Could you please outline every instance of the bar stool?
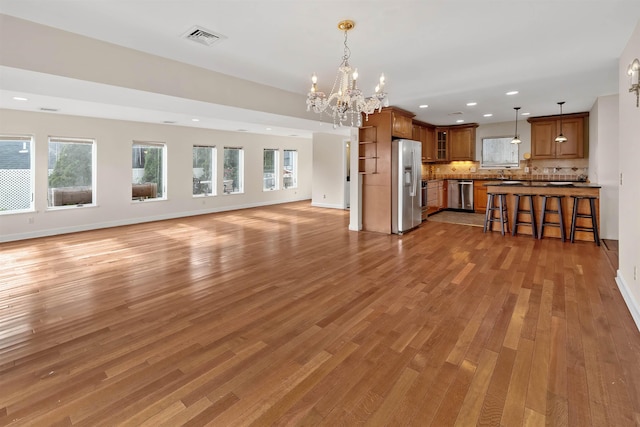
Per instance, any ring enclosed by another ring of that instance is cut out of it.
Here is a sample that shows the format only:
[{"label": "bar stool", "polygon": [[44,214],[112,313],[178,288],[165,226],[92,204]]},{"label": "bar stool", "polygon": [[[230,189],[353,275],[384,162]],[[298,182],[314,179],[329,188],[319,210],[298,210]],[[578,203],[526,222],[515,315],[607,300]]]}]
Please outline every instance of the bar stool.
[{"label": "bar stool", "polygon": [[[565,229],[563,213],[562,208],[562,199],[565,197],[562,195],[543,195],[542,206],[542,211],[538,233],[538,239],[542,239],[544,234],[544,226],[550,226],[559,227],[560,229],[561,238],[562,242],[565,242]],[[547,209],[547,200],[552,198],[557,199],[557,210]],[[557,214],[559,218],[558,222],[546,221],[546,215],[547,213]]]},{"label": "bar stool", "polygon": [[[532,236],[534,239],[537,237],[537,233],[533,201],[533,194],[515,194],[515,210],[512,230],[512,234],[514,237],[517,233],[518,226],[522,225],[526,225],[531,227],[532,232]],[[529,210],[521,209],[520,201],[521,196],[523,198],[528,198],[529,202]],[[519,215],[521,214],[530,215],[530,220],[528,221],[519,220]]]},{"label": "bar stool", "polygon": [[[574,243],[575,231],[579,231],[592,232],[593,234],[595,243],[600,247],[600,242],[597,224],[595,204],[596,196],[580,196],[572,195],[573,201],[573,210],[570,237],[571,242]],[[582,200],[589,200],[590,212],[587,214],[582,214],[578,213],[579,203]],[[592,227],[585,227],[577,226],[577,218],[590,218],[591,220]]]},{"label": "bar stool", "polygon": [[[492,232],[492,222],[500,222],[501,228],[501,234],[505,236],[505,229],[508,233],[508,219],[506,197],[506,193],[487,193],[488,198],[483,231],[486,233],[487,229]],[[496,208],[494,196],[497,196],[498,201],[498,205]],[[493,211],[499,211],[498,217],[494,217]]]}]

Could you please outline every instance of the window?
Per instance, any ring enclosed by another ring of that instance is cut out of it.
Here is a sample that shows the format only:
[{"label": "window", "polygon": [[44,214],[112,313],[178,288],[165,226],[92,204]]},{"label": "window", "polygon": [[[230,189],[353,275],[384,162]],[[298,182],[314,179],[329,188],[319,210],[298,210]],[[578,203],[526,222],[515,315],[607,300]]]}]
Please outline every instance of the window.
[{"label": "window", "polygon": [[211,196],[216,194],[216,175],[215,171],[216,165],[216,150],[214,146],[201,146],[193,145],[193,161],[192,165],[193,175],[193,187],[192,194],[195,196]]},{"label": "window", "polygon": [[519,167],[519,144],[512,144],[513,137],[494,137],[490,138],[483,138],[482,143],[481,167],[489,169],[515,168]]},{"label": "window", "polygon": [[274,149],[264,149],[263,158],[263,191],[275,190],[279,190],[279,169],[278,165],[279,161],[278,157],[279,151]]},{"label": "window", "polygon": [[244,190],[243,185],[244,150],[242,148],[226,147],[224,149],[224,163],[223,186],[223,190],[225,194],[234,194],[243,193]]},{"label": "window", "polygon": [[33,193],[34,174],[33,165],[33,141],[31,137],[27,136],[0,136],[0,213],[14,213],[34,210]]},{"label": "window", "polygon": [[298,168],[298,154],[296,150],[284,150],[284,162],[283,185],[284,188],[297,188]]},{"label": "window", "polygon": [[95,165],[94,151],[94,140],[50,137],[48,148],[48,207],[69,206],[81,206],[94,203],[94,177]]},{"label": "window", "polygon": [[132,200],[161,199],[166,199],[166,194],[164,184],[166,181],[166,148],[164,144],[147,142],[134,142],[132,149]]}]

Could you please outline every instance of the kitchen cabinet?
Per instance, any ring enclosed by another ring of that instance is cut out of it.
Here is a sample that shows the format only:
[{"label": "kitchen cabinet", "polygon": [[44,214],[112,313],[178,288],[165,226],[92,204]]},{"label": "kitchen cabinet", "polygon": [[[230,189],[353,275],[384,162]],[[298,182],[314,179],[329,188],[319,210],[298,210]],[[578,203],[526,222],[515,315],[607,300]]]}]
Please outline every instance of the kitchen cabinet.
[{"label": "kitchen cabinet", "polygon": [[475,123],[471,124],[445,127],[437,127],[435,130],[435,161],[439,162],[452,161],[475,161],[476,129],[479,125]]},{"label": "kitchen cabinet", "polygon": [[392,136],[397,138],[412,139],[413,125],[412,120],[413,114],[405,111],[397,109],[392,109]]},{"label": "kitchen cabinet", "polygon": [[449,152],[449,161],[475,161],[476,131],[477,124],[474,125],[470,125],[451,127],[450,126],[448,136]]},{"label": "kitchen cabinet", "polygon": [[477,213],[485,213],[487,205],[487,188],[484,184],[490,181],[482,180],[474,180],[473,188],[474,192],[474,211]]},{"label": "kitchen cabinet", "polygon": [[427,184],[427,196],[426,209],[427,215],[431,215],[447,208],[447,180],[430,180]]},{"label": "kitchen cabinet", "polygon": [[449,161],[448,138],[448,128],[436,128],[435,133],[436,138],[435,145],[435,161]]},{"label": "kitchen cabinet", "polygon": [[422,142],[422,162],[431,162],[435,161],[435,129],[432,125],[414,120],[413,123],[413,135],[411,139]]},{"label": "kitchen cabinet", "polygon": [[434,127],[426,127],[425,130],[425,140],[423,143],[423,158],[424,162],[435,162],[436,158],[436,153],[435,155],[436,147],[436,133]]},{"label": "kitchen cabinet", "polygon": [[577,114],[562,115],[562,133],[568,140],[563,143],[556,143],[555,138],[561,133],[560,120],[560,116],[552,116],[529,118],[528,121],[531,125],[531,149],[532,159],[560,159],[585,158],[585,149],[588,145],[588,113],[579,113]]}]

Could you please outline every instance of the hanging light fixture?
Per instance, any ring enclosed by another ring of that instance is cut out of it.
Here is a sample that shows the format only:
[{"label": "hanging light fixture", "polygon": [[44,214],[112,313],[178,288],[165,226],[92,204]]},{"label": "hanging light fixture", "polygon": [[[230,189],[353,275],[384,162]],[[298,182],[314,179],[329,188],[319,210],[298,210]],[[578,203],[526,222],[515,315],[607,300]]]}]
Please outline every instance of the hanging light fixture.
[{"label": "hanging light fixture", "polygon": [[562,102],[558,102],[558,105],[560,105],[560,134],[555,138],[555,142],[559,143],[563,143],[567,141],[567,138],[563,135],[562,128],[562,107],[564,103],[564,101]]},{"label": "hanging light fixture", "polygon": [[365,98],[357,85],[358,73],[357,68],[353,70],[348,61],[351,53],[347,43],[348,32],[356,26],[352,20],[344,20],[338,23],[338,29],[344,32],[344,54],[330,94],[326,96],[323,92],[319,92],[317,88],[317,77],[314,72],[312,76],[312,86],[307,99],[307,111],[313,111],[317,113],[327,112],[333,119],[334,128],[348,123],[352,127],[361,125],[361,117],[363,112],[368,119],[368,115],[389,105],[387,95],[384,91],[385,78],[383,73],[380,77],[379,82],[375,89],[375,93],[371,97]]},{"label": "hanging light fixture", "polygon": [[521,140],[519,138],[518,132],[517,130],[518,116],[518,112],[521,107],[514,107],[514,109],[516,113],[515,132],[513,140],[510,142],[513,144],[520,144],[521,142]]},{"label": "hanging light fixture", "polygon": [[630,80],[630,85],[629,92],[636,92],[636,107],[640,107],[640,61],[636,57],[629,66],[627,72],[629,76]]}]

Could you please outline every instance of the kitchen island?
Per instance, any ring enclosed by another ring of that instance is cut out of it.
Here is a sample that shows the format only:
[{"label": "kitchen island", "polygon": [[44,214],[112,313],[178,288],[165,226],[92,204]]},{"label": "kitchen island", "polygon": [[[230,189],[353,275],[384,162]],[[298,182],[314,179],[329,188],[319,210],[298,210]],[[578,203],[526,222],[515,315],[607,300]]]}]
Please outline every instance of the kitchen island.
[{"label": "kitchen island", "polygon": [[[515,194],[534,194],[533,200],[535,217],[538,228],[542,217],[542,195],[557,195],[566,196],[562,199],[562,206],[565,229],[565,236],[568,240],[571,226],[573,205],[573,196],[599,196],[601,186],[593,183],[577,182],[518,181],[492,181],[484,184],[488,193],[506,193],[509,222],[509,231],[513,227],[516,210],[515,201]],[[574,240],[594,241],[593,232],[576,231]],[[560,229],[556,227],[545,227],[544,237],[560,238]],[[586,201],[579,204],[578,214],[585,214],[589,212],[589,205]],[[519,225],[518,234],[531,234],[531,226],[525,225]],[[599,216],[599,198],[595,201],[596,211],[596,222],[600,229]],[[589,220],[584,218],[578,218],[578,226],[587,226]],[[556,199],[548,200],[548,209],[556,209]],[[547,214],[547,220],[558,221],[557,214]],[[521,209],[528,209],[528,201],[521,198]],[[499,223],[491,222],[492,230],[499,231]]]}]

